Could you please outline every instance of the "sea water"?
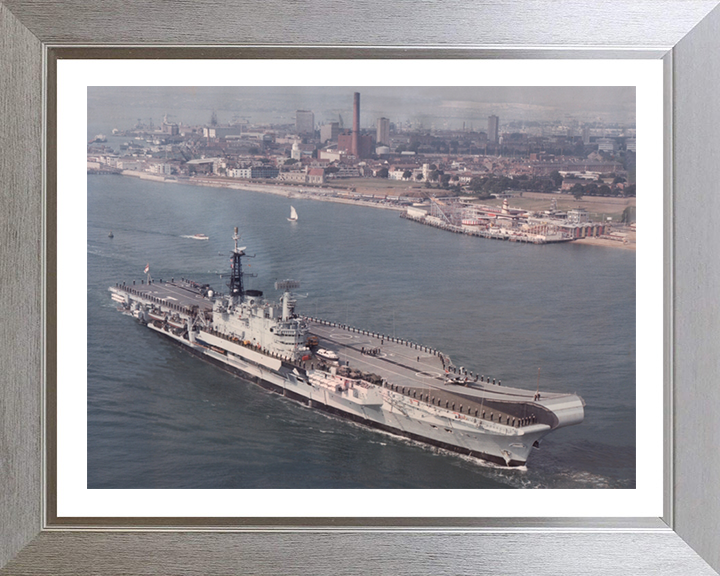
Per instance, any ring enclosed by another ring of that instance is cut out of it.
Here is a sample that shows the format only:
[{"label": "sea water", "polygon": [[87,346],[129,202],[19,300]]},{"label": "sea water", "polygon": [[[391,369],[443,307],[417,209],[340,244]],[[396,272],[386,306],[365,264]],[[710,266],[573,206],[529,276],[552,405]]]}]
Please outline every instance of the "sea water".
[{"label": "sea water", "polygon": [[[88,488],[635,488],[635,252],[627,250],[572,244],[534,246],[456,235],[402,219],[396,211],[234,190],[148,181],[129,177],[88,175],[87,249],[88,287]],[[415,341],[442,350],[459,366],[521,388],[578,393],[587,403],[584,423],[552,432],[531,455],[525,470],[506,469],[373,430],[314,411],[211,366],[116,311],[107,288],[116,283],[143,279],[146,263],[154,279],[189,278],[227,292],[233,227],[238,225],[250,258],[244,259],[246,288],[261,289],[269,299],[281,296],[273,288],[274,281],[289,278],[301,281],[297,312]],[[287,222],[291,204],[298,210],[299,221]],[[199,232],[210,237],[206,242],[187,238]]]}]

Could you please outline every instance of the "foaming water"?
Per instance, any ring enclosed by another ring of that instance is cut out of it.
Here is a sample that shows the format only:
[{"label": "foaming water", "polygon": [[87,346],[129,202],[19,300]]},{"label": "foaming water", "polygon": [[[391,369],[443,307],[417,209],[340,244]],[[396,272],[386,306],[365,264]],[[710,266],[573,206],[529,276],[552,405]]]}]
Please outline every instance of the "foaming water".
[{"label": "foaming water", "polygon": [[[288,224],[290,199],[250,192],[158,183],[123,177],[88,176],[88,486],[94,488],[632,488],[635,484],[635,253],[626,251],[576,245],[530,246],[471,238],[447,233],[400,219],[396,212],[339,204],[291,199],[303,219]],[[246,287],[262,290],[274,300],[273,282],[287,277],[302,281],[297,311],[418,342],[442,350],[458,365],[518,387],[579,393],[587,404],[584,424],[556,431],[542,441],[523,469],[497,466],[329,416],[249,384],[194,357],[117,312],[106,289],[117,282],[140,280],[147,263],[154,278],[189,278],[226,291],[233,226],[239,226],[248,253]],[[190,240],[197,230],[209,235],[209,240]]]}]

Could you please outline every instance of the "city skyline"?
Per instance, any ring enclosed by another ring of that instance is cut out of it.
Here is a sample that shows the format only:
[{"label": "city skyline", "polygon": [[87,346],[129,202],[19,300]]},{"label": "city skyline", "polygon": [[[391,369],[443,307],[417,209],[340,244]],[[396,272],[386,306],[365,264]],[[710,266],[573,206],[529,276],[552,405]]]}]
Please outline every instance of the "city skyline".
[{"label": "city skyline", "polygon": [[472,127],[476,130],[484,130],[489,116],[497,115],[502,123],[521,122],[557,122],[571,124],[588,123],[633,126],[635,121],[635,87],[596,87],[275,87],[93,87],[88,89],[88,123],[92,124],[109,117],[126,129],[139,118],[160,123],[164,113],[169,113],[185,124],[203,124],[209,121],[211,113],[215,112],[220,125],[239,120],[259,124],[295,124],[297,110],[307,110],[313,113],[316,126],[343,119],[346,128],[352,125],[352,94],[358,90],[363,96],[361,128],[375,129],[378,118],[385,117],[395,124],[407,124],[415,128],[459,130]]}]

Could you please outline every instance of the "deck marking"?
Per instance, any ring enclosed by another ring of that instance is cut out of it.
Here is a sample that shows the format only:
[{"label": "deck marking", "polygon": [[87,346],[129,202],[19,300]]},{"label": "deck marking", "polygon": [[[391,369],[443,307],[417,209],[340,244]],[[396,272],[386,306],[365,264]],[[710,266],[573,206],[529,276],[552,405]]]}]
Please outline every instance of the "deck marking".
[{"label": "deck marking", "polygon": [[355,338],[352,334],[348,334],[337,332],[330,332],[329,335],[339,339],[346,340],[351,340]]},{"label": "deck marking", "polygon": [[437,373],[420,372],[416,372],[415,375],[422,378],[434,378],[432,379],[441,378],[442,374],[435,372]]}]

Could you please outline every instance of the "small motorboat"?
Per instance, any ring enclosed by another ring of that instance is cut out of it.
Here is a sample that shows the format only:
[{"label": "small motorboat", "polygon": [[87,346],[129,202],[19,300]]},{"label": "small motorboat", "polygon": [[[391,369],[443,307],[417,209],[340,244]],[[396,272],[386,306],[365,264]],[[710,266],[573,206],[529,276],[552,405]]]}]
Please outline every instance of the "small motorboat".
[{"label": "small motorboat", "polygon": [[196,234],[190,237],[193,239],[198,240],[207,240],[210,238],[204,234]]},{"label": "small motorboat", "polygon": [[319,349],[316,351],[316,355],[324,359],[335,361],[337,361],[339,358],[337,354],[331,351],[324,349]]},{"label": "small motorboat", "polygon": [[114,236],[112,231],[110,231],[108,235],[108,238],[112,238],[110,239],[114,238]]}]

